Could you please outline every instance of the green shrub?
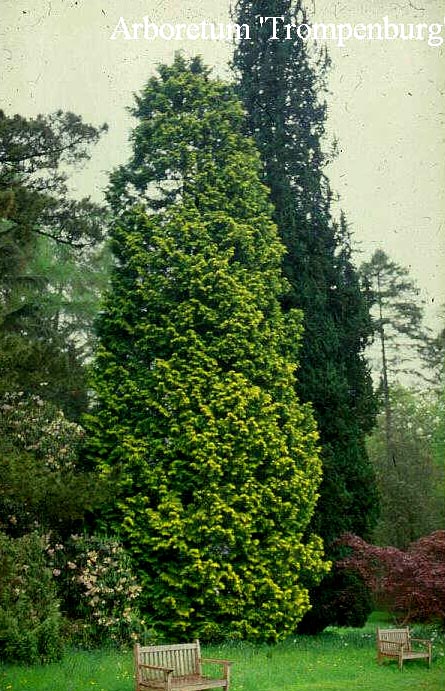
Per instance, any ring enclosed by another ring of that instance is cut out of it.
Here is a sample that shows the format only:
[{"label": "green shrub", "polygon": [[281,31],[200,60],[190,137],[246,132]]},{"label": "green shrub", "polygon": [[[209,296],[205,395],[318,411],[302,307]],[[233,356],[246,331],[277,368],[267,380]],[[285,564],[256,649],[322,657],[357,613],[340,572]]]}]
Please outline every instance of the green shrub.
[{"label": "green shrub", "polygon": [[312,609],[304,616],[298,628],[300,633],[309,634],[316,634],[322,632],[328,625],[343,627],[355,627],[360,628],[364,626],[373,608],[373,602],[370,590],[356,571],[340,569],[334,565],[333,570],[323,580],[320,585],[311,592]]},{"label": "green shrub", "polygon": [[52,574],[46,564],[43,538],[35,533],[13,539],[0,532],[0,657],[5,660],[31,663],[59,659],[62,650],[61,619],[58,600]]}]

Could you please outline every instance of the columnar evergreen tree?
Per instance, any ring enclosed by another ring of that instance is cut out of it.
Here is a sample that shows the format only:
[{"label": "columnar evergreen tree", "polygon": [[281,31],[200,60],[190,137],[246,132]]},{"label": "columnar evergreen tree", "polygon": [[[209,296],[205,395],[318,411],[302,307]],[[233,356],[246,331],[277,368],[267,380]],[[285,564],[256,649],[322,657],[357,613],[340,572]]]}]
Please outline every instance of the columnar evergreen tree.
[{"label": "columnar evergreen tree", "polygon": [[282,300],[283,310],[302,308],[304,315],[304,337],[300,360],[298,390],[303,401],[312,401],[320,432],[324,470],[321,494],[313,524],[329,546],[343,531],[349,530],[362,535],[368,534],[376,519],[377,506],[374,476],[366,453],[364,441],[374,422],[375,406],[370,375],[363,352],[371,332],[368,307],[360,288],[357,272],[352,264],[350,236],[344,216],[338,224],[333,221],[330,210],[332,195],[323,168],[328,159],[321,148],[325,129],[326,105],[322,100],[329,61],[326,52],[311,53],[309,45],[297,38],[288,41],[282,23],[278,21],[278,40],[271,40],[271,21],[261,26],[256,16],[283,16],[286,23],[308,21],[301,0],[239,0],[236,4],[236,21],[251,26],[251,40],[241,40],[235,50],[234,67],[239,93],[248,112],[248,133],[254,136],[264,163],[263,179],[270,188],[275,209],[274,218],[287,250],[284,260],[284,271],[292,289]]},{"label": "columnar evergreen tree", "polygon": [[260,161],[252,142],[242,134],[243,109],[226,84],[212,80],[198,59],[187,61],[177,55],[173,66],[161,66],[137,99],[133,112],[139,122],[133,133],[133,157],[113,174],[108,197],[117,217],[111,231],[116,264],[98,328],[100,340],[94,375],[97,403],[89,422],[93,452],[105,476],[116,472],[116,502],[109,508],[108,521],[123,537],[138,566],[144,586],[146,606],[156,626],[172,638],[230,636],[274,640],[293,630],[308,607],[308,592],[302,583],[318,579],[325,570],[319,537],[305,535],[315,505],[320,476],[316,429],[309,406],[299,404],[294,385],[297,351],[301,333],[301,313],[292,310],[284,319],[278,299],[285,288],[280,269],[283,249],[273,225],[267,192],[259,180]]},{"label": "columnar evergreen tree", "polygon": [[[375,404],[369,370],[364,357],[364,350],[371,332],[368,308],[360,289],[357,273],[352,263],[350,236],[344,216],[337,225],[330,216],[332,193],[322,167],[328,162],[321,145],[325,130],[326,104],[322,99],[329,59],[325,51],[311,52],[309,46],[295,36],[295,40],[288,40],[282,27],[286,23],[308,21],[301,0],[239,0],[236,4],[236,22],[249,24],[252,30],[251,40],[241,40],[235,49],[234,68],[240,94],[248,113],[248,133],[254,137],[264,163],[263,178],[270,190],[275,209],[274,218],[287,251],[282,265],[292,291],[281,300],[283,311],[300,307],[304,314],[304,337],[300,358],[298,392],[302,399],[313,403],[322,445],[323,477],[317,509],[311,525],[324,539],[328,553],[335,557],[335,539],[345,531],[352,531],[360,535],[369,535],[378,514],[378,501],[374,473],[366,453],[365,438],[374,423]],[[315,609],[302,623],[301,630],[314,631],[338,620],[335,591],[344,587],[333,575],[327,578],[311,595]],[[278,22],[278,40],[271,40],[271,22],[260,25],[257,15],[265,17],[282,16],[285,22]],[[326,599],[326,590],[332,591],[331,611],[317,609],[317,602]],[[362,603],[357,603],[357,610],[363,610]]]}]

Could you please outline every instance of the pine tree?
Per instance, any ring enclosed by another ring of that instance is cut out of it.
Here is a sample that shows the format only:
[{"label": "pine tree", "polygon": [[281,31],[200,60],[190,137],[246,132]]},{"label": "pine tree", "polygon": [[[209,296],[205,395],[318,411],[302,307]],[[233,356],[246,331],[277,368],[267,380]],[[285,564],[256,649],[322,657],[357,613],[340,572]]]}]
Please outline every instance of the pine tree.
[{"label": "pine tree", "polygon": [[86,387],[79,344],[87,323],[92,321],[90,305],[97,296],[95,280],[102,273],[94,262],[103,233],[103,209],[86,199],[74,200],[68,195],[67,170],[89,158],[91,146],[95,144],[106,127],[96,128],[83,122],[78,115],[60,112],[27,120],[20,115],[8,116],[0,112],[0,394],[16,391],[42,395],[64,409],[72,417],[77,417],[86,406]]},{"label": "pine tree", "polygon": [[371,331],[367,301],[361,291],[357,272],[352,262],[350,234],[344,216],[336,224],[331,215],[332,194],[323,169],[328,159],[321,148],[325,131],[326,103],[322,101],[329,59],[324,50],[311,54],[308,44],[300,40],[286,40],[284,30],[279,29],[279,40],[270,40],[270,24],[260,25],[255,16],[283,16],[286,23],[308,21],[302,2],[287,0],[239,0],[236,5],[236,21],[252,26],[251,41],[243,40],[235,47],[234,66],[239,92],[248,113],[248,133],[253,135],[264,163],[264,180],[271,190],[271,198],[275,208],[274,219],[287,250],[284,260],[284,272],[292,290],[282,301],[283,309],[301,308],[304,314],[304,338],[300,358],[298,391],[303,401],[312,401],[320,432],[324,470],[319,502],[313,524],[329,546],[344,530],[367,536],[375,521],[377,510],[375,481],[363,441],[375,421],[375,404],[369,370],[363,354]]},{"label": "pine tree", "polygon": [[379,388],[385,416],[386,442],[386,455],[388,464],[392,465],[394,452],[392,440],[393,432],[391,390],[399,381],[400,375],[421,376],[422,359],[431,341],[423,325],[423,317],[424,307],[415,282],[410,278],[408,269],[397,264],[390,259],[385,252],[379,249],[375,251],[370,261],[363,263],[361,267],[362,279],[367,288],[370,302],[372,306],[373,327],[376,334],[379,353],[376,358],[380,379]]},{"label": "pine tree", "polygon": [[308,607],[307,580],[318,579],[324,570],[320,540],[314,535],[304,538],[314,508],[320,477],[316,430],[309,406],[299,404],[294,385],[301,316],[296,310],[283,317],[278,298],[285,288],[280,269],[283,249],[272,221],[267,192],[259,180],[259,158],[252,142],[242,134],[243,109],[227,85],[211,79],[199,60],[176,57],[173,66],[161,66],[136,101],[132,159],[114,173],[108,196],[117,218],[111,231],[116,264],[98,328],[100,342],[95,365],[96,407],[89,420],[93,452],[106,476],[116,472],[116,502],[109,510],[108,520],[125,541],[142,575],[147,609],[157,627],[171,638],[228,636],[275,640],[292,631]]}]

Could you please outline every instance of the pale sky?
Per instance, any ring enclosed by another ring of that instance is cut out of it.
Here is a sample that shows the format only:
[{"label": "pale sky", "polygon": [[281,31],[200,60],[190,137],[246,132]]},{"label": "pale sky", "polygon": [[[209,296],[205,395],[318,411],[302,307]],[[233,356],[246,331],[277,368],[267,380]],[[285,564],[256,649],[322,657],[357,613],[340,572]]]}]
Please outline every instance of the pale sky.
[{"label": "pale sky", "polygon": [[[439,329],[436,317],[445,300],[445,45],[439,47],[429,46],[427,41],[363,41],[351,39],[344,47],[329,43],[332,65],[328,103],[328,128],[339,140],[340,154],[327,171],[334,191],[338,193],[361,255],[356,255],[356,263],[368,258],[376,248],[382,248],[397,262],[408,267],[429,303],[429,323]],[[77,193],[99,199],[107,180],[107,172],[127,158],[129,151],[127,140],[132,121],[125,109],[160,62],[170,62],[176,49],[184,49],[187,54],[200,53],[218,76],[228,76],[227,63],[233,50],[231,43],[183,40],[109,40],[122,15],[129,25],[143,21],[144,14],[152,24],[174,23],[229,22],[230,0],[0,0],[1,107],[9,115],[17,113],[27,116],[69,109],[95,125],[107,121],[111,129],[94,151],[91,163],[73,179]],[[440,23],[445,40],[445,4],[438,0],[351,2],[308,1],[312,21],[351,24],[383,22],[385,15],[394,23]]]}]

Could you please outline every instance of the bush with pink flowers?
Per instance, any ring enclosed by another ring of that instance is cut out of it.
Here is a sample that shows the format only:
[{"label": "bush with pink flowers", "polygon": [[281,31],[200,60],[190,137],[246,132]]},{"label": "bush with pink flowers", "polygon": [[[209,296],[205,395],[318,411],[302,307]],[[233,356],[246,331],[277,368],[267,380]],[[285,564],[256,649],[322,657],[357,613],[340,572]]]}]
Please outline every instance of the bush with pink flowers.
[{"label": "bush with pink flowers", "polygon": [[144,626],[139,609],[139,597],[142,590],[135,577],[127,553],[115,538],[83,535],[73,535],[64,544],[48,541],[46,547],[47,559],[58,587],[72,642],[88,646],[107,643],[121,644],[125,645],[140,634]]}]

